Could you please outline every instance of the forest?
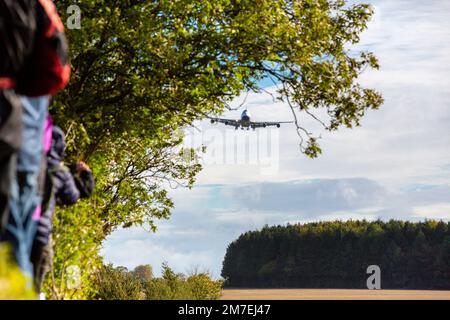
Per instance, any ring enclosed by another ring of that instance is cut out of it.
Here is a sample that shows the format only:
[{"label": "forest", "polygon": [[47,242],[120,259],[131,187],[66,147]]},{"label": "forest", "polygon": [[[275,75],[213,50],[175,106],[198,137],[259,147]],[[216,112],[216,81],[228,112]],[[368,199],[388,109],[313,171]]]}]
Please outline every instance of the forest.
[{"label": "forest", "polygon": [[221,273],[227,287],[282,288],[366,288],[366,280],[371,275],[366,273],[368,265],[378,265],[381,270],[381,289],[450,289],[450,223],[441,221],[410,222],[393,220],[388,222],[378,221],[349,221],[320,222],[282,226],[265,226],[262,230],[246,232],[228,246]]}]

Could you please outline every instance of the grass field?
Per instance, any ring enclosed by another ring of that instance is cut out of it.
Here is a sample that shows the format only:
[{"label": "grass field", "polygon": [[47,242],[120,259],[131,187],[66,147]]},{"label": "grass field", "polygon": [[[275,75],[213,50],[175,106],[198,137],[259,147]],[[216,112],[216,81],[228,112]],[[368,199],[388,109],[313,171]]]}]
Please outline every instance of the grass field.
[{"label": "grass field", "polygon": [[317,300],[405,300],[450,300],[450,291],[427,291],[405,290],[367,290],[323,289],[227,289],[223,291],[222,300]]}]

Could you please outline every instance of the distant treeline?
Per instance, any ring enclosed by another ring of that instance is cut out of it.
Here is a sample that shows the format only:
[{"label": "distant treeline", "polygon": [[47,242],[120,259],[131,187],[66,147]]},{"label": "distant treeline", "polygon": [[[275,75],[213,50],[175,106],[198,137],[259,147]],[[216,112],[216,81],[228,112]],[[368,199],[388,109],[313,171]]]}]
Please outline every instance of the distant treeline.
[{"label": "distant treeline", "polygon": [[416,223],[392,220],[388,222],[349,221],[345,222],[338,221],[269,227],[265,227],[260,231],[248,232],[242,235],[228,247],[223,264],[222,275],[226,280],[225,285],[229,287],[261,287],[330,288],[366,288],[366,280],[371,275],[366,273],[369,265],[378,265],[381,269],[381,288],[426,289],[450,289],[450,223],[431,221]]},{"label": "distant treeline", "polygon": [[90,299],[101,300],[216,300],[221,297],[223,281],[211,279],[210,274],[206,272],[201,272],[194,270],[187,275],[179,273],[175,273],[165,262],[162,267],[162,276],[158,278],[153,277],[153,268],[149,265],[139,265],[133,271],[121,266],[115,268],[111,265],[105,265],[99,268],[95,276],[93,290]]}]

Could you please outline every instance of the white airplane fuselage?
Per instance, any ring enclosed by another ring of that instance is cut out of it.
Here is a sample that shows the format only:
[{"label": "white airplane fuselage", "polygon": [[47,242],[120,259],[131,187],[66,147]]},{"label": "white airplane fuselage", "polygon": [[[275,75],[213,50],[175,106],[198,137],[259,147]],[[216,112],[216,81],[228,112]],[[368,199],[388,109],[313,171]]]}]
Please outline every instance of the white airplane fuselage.
[{"label": "white airplane fuselage", "polygon": [[248,110],[244,110],[241,115],[241,126],[244,127],[249,128],[251,124],[251,116]]},{"label": "white airplane fuselage", "polygon": [[222,123],[228,126],[233,126],[236,130],[240,128],[244,130],[245,129],[249,130],[252,129],[254,130],[258,128],[265,128],[271,126],[275,126],[279,129],[282,123],[293,123],[291,122],[269,122],[251,121],[251,116],[248,110],[244,110],[241,114],[240,119],[212,118],[211,116],[210,119],[212,124],[217,123]]}]

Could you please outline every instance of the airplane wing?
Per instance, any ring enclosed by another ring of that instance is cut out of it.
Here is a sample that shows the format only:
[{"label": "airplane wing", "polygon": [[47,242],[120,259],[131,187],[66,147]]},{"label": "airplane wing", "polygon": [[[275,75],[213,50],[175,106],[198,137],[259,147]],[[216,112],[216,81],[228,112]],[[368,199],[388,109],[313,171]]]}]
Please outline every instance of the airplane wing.
[{"label": "airplane wing", "polygon": [[217,118],[209,117],[209,118],[211,121],[211,123],[222,123],[226,125],[234,126],[238,126],[240,125],[240,121],[239,120],[231,119]]},{"label": "airplane wing", "polygon": [[284,121],[280,122],[252,122],[251,121],[250,126],[254,128],[259,128],[263,127],[263,128],[271,126],[275,126],[279,128],[282,125],[280,124],[284,124],[293,123],[293,121]]}]

